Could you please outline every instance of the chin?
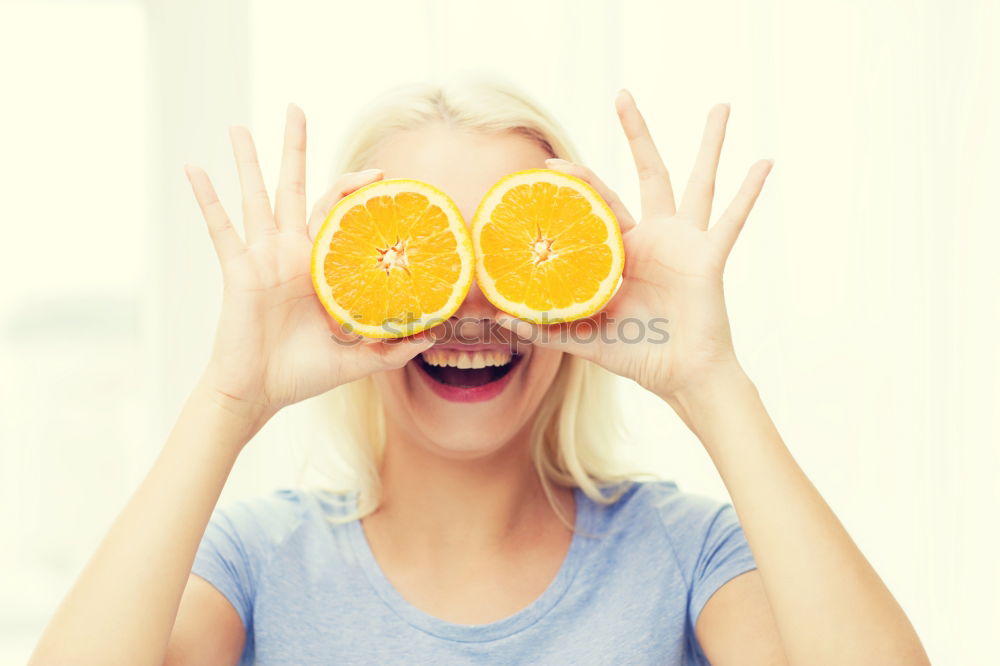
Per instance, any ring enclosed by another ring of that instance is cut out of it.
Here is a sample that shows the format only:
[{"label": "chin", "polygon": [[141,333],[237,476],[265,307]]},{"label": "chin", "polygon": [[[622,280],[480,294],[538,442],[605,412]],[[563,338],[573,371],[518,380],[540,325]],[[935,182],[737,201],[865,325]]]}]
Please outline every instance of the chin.
[{"label": "chin", "polygon": [[421,445],[429,452],[441,458],[459,461],[465,461],[491,457],[508,451],[508,446],[516,437],[516,431],[507,432],[501,429],[489,429],[475,423],[453,423],[438,427],[431,423],[420,423],[427,430],[419,440]]}]

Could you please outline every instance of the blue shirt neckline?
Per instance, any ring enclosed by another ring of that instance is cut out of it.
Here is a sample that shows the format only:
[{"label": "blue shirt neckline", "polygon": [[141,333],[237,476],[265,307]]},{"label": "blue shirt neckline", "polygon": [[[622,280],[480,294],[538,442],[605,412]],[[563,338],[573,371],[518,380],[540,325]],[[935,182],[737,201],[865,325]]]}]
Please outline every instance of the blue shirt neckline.
[{"label": "blue shirt neckline", "polygon": [[390,609],[415,628],[441,638],[454,641],[477,642],[494,640],[508,636],[532,626],[552,609],[568,590],[592,541],[580,532],[588,533],[593,527],[593,505],[588,496],[578,487],[574,487],[575,509],[574,533],[568,550],[556,575],[542,594],[526,607],[502,619],[485,624],[471,625],[453,623],[434,616],[418,608],[405,599],[395,588],[383,572],[375,557],[365,534],[360,520],[351,521],[348,525],[348,535],[351,546],[367,578],[377,594]]}]

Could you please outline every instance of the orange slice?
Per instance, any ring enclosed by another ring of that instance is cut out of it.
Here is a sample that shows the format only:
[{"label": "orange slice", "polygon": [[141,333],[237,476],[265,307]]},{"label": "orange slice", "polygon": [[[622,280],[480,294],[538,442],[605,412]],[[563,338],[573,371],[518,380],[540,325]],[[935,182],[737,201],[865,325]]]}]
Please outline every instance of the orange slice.
[{"label": "orange slice", "polygon": [[461,212],[449,196],[434,186],[413,179],[384,179],[364,186],[344,197],[333,207],[315,238],[311,262],[311,275],[316,293],[329,314],[347,328],[366,337],[389,338],[411,335],[444,321],[459,308],[471,285],[474,267],[471,239]]},{"label": "orange slice", "polygon": [[506,175],[490,189],[478,207],[472,223],[472,238],[476,259],[476,279],[486,298],[502,311],[534,323],[557,323],[586,317],[598,311],[610,300],[620,281],[624,265],[624,250],[617,218],[595,189],[579,178],[548,169],[529,169]]}]

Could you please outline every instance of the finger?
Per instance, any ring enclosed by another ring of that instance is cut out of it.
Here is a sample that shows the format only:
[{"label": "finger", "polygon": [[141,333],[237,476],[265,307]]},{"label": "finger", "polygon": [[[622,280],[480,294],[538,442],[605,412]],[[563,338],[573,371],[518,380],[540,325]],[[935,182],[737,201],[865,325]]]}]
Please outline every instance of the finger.
[{"label": "finger", "polygon": [[721,245],[725,257],[729,254],[754,204],[773,165],[773,160],[761,160],[752,165],[738,192],[724,213],[709,231]]},{"label": "finger", "polygon": [[642,216],[657,215],[672,216],[675,212],[674,198],[669,174],[652,139],[644,119],[638,109],[634,99],[629,91],[622,89],[616,98],[615,103],[621,125],[628,140],[639,178],[642,207]]},{"label": "finger", "polygon": [[704,131],[700,149],[681,202],[680,213],[693,219],[698,227],[703,230],[707,229],[712,207],[718,165],[730,110],[729,104],[718,104],[710,110]]},{"label": "finger", "polygon": [[401,367],[420,353],[430,348],[436,341],[428,329],[411,336],[382,340],[371,349],[378,354],[386,365],[391,368]]},{"label": "finger", "polygon": [[609,206],[617,219],[620,229],[624,233],[635,226],[635,221],[616,193],[606,186],[600,178],[589,168],[558,158],[553,158],[545,160],[548,167],[580,178],[592,186]]},{"label": "finger", "polygon": [[558,350],[592,360],[596,345],[583,342],[584,340],[592,342],[597,339],[594,328],[598,325],[591,319],[582,319],[564,323],[539,325],[501,313],[496,318],[497,323],[525,341],[539,346]]},{"label": "finger", "polygon": [[199,168],[191,165],[185,165],[184,170],[206,222],[211,239],[220,263],[224,265],[229,259],[243,251],[244,245],[224,209],[206,172]]},{"label": "finger", "polygon": [[341,343],[328,347],[329,354],[327,358],[332,368],[340,370],[345,363],[354,364],[358,378],[382,370],[400,368],[417,355],[432,346],[434,341],[426,330],[415,335],[396,339],[383,339],[363,338],[347,343]]},{"label": "finger", "polygon": [[306,208],[305,176],[306,164],[306,121],[303,111],[296,104],[289,104],[286,115],[286,123],[283,152],[278,187],[275,199],[275,218],[277,229],[284,231],[293,230],[304,231],[306,224],[305,216]]},{"label": "finger", "polygon": [[343,197],[361,187],[382,178],[383,174],[382,169],[370,169],[365,171],[348,173],[343,175],[335,181],[333,185],[315,204],[309,220],[308,231],[310,240],[314,240],[316,236],[333,207]]},{"label": "finger", "polygon": [[246,242],[250,244],[263,235],[276,232],[273,216],[268,195],[263,180],[256,150],[249,130],[241,126],[230,127],[230,136],[240,181],[243,200],[243,211]]},{"label": "finger", "polygon": [[331,338],[344,345],[353,346],[363,343],[366,339],[354,332],[352,327],[348,324],[342,324],[331,318],[327,321]]}]

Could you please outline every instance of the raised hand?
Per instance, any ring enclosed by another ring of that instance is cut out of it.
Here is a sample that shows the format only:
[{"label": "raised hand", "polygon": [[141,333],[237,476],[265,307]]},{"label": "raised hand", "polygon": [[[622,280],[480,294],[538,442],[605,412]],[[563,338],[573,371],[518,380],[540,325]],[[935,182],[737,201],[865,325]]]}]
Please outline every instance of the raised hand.
[{"label": "raised hand", "polygon": [[709,227],[718,164],[730,107],[721,103],[710,110],[698,156],[679,209],[676,205],[669,175],[633,97],[625,90],[616,98],[616,109],[635,162],[641,193],[642,218],[638,225],[618,197],[589,168],[561,160],[549,160],[548,167],[579,177],[594,186],[613,210],[622,228],[626,257],[622,286],[605,309],[588,319],[545,327],[503,316],[499,323],[536,342],[587,358],[620,375],[625,376],[665,398],[721,372],[739,371],[724,301],[723,267],[771,168],[771,160],[761,160],[752,165],[738,193],[716,222]]},{"label": "raised hand", "polygon": [[434,342],[427,334],[387,341],[366,340],[343,332],[327,314],[315,294],[310,275],[311,238],[332,207],[343,196],[383,176],[376,170],[342,175],[315,205],[308,225],[305,210],[306,121],[301,108],[289,104],[279,182],[272,211],[251,135],[244,126],[229,129],[242,192],[245,240],[240,238],[223,208],[207,174],[199,168],[186,165],[185,170],[203,214],[224,274],[224,296],[213,350],[205,378],[230,404],[256,418],[265,420],[281,408],[379,370],[400,367]]}]

